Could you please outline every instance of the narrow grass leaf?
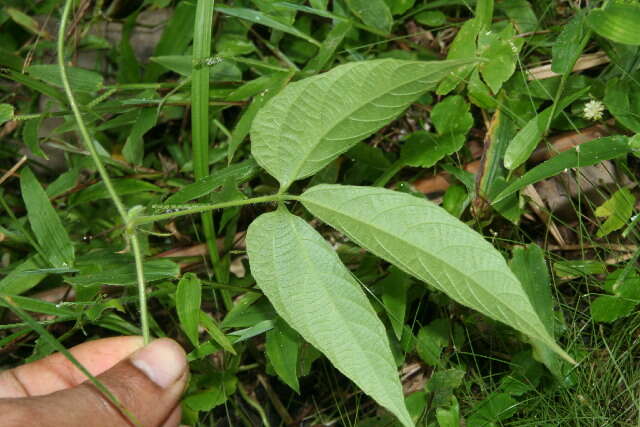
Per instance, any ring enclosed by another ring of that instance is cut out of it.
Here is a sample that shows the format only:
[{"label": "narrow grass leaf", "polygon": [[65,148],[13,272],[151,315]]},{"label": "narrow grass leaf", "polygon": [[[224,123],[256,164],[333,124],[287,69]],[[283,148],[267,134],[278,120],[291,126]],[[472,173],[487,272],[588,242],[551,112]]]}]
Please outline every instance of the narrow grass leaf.
[{"label": "narrow grass leaf", "polygon": [[22,196],[26,206],[28,219],[35,236],[45,257],[53,267],[68,267],[74,265],[75,255],[74,247],[68,234],[56,212],[52,206],[46,193],[33,173],[29,168],[24,168],[21,173],[20,185]]},{"label": "narrow grass leaf", "polygon": [[290,80],[293,74],[287,73],[285,74],[279,73],[270,80],[270,85],[261,92],[255,95],[248,108],[242,114],[232,132],[228,145],[228,161],[231,162],[236,151],[240,145],[249,134],[252,124],[257,114],[267,102],[281,91],[286,82]]},{"label": "narrow grass leaf", "polygon": [[[131,261],[124,265],[115,266],[106,271],[93,272],[89,273],[81,274],[71,277],[67,277],[66,281],[77,286],[105,285],[124,286],[132,286],[137,284],[137,279],[135,266]],[[144,278],[145,282],[149,282],[166,279],[174,279],[178,277],[180,272],[178,265],[170,260],[162,259],[148,261],[143,264],[144,270]]]},{"label": "narrow grass leaf", "polygon": [[176,310],[181,327],[195,348],[199,347],[199,330],[198,332],[200,313],[200,309],[202,294],[202,285],[200,280],[194,273],[186,273],[178,283],[175,296]]},{"label": "narrow grass leaf", "polygon": [[[160,192],[165,191],[160,187],[148,182],[131,178],[123,178],[119,179],[113,180],[113,186],[117,194],[121,196],[130,194],[134,194],[144,192]],[[99,182],[88,187],[78,192],[70,199],[70,203],[74,206],[81,204],[109,198],[108,190],[103,182]]]},{"label": "narrow grass leaf", "polygon": [[26,271],[34,270],[40,268],[42,263],[38,262],[39,256],[36,255],[29,258],[14,266],[8,274],[0,280],[0,293],[7,295],[19,295],[31,289],[39,284],[48,274],[25,274]]},{"label": "narrow grass leaf", "polygon": [[516,134],[507,147],[504,159],[504,164],[507,169],[513,170],[525,163],[536,148],[542,138],[547,131],[547,127],[550,121],[552,113],[556,117],[567,107],[576,100],[588,93],[591,87],[586,87],[564,98],[558,103],[557,107],[551,106],[547,108],[533,118]]},{"label": "narrow grass leaf", "polygon": [[316,55],[310,59],[308,63],[304,66],[303,72],[311,74],[315,74],[321,71],[325,66],[331,62],[336,50],[343,40],[346,35],[352,28],[352,24],[348,21],[336,21],[322,43]]},{"label": "narrow grass leaf", "polygon": [[434,87],[448,73],[472,62],[467,60],[428,62],[383,59],[369,61],[353,62],[339,66],[328,72],[293,83],[269,101],[256,117],[251,130],[252,152],[257,162],[279,181],[282,189],[287,189],[293,181],[313,175],[341,154],[394,119],[424,92]]},{"label": "narrow grass leaf", "polygon": [[305,221],[281,208],[277,211],[262,215],[250,225],[246,239],[252,273],[257,283],[280,316],[306,340],[323,353],[337,369],[357,384],[362,390],[395,415],[407,427],[414,426],[404,404],[402,389],[384,326],[376,314],[363,291],[329,244]]},{"label": "narrow grass leaf", "polygon": [[168,198],[164,203],[171,204],[181,204],[198,198],[217,190],[227,182],[232,181],[237,185],[241,184],[249,180],[257,174],[259,170],[257,163],[252,158],[243,162],[231,165],[223,169],[214,171],[207,177],[186,186]]},{"label": "narrow grass leaf", "polygon": [[7,70],[0,69],[0,76],[9,80],[11,80],[21,84],[42,94],[57,100],[64,105],[67,101],[64,93],[60,90],[30,76],[16,71],[7,69]]},{"label": "narrow grass leaf", "polygon": [[379,188],[335,185],[319,185],[307,190],[299,199],[310,212],[325,222],[342,232],[359,245],[415,277],[428,283],[450,296],[454,300],[478,311],[548,345],[563,357],[572,360],[555,342],[543,325],[521,284],[508,267],[502,255],[477,233],[440,207],[426,200],[407,194]]},{"label": "narrow grass leaf", "polygon": [[491,203],[495,205],[526,186],[530,185],[556,175],[564,171],[569,168],[576,168],[593,165],[603,161],[617,158],[632,152],[632,148],[628,145],[628,137],[620,135],[615,135],[596,139],[585,143],[559,154],[530,170],[521,177],[512,182],[497,195]]},{"label": "narrow grass leaf", "polygon": [[[85,92],[95,92],[102,88],[103,84],[103,79],[101,75],[93,71],[76,67],[66,67],[66,71],[68,76],[70,85],[74,91]],[[39,79],[48,84],[58,87],[63,87],[60,71],[58,65],[41,64],[30,66],[27,70],[28,74],[33,77]]]},{"label": "narrow grass leaf", "polygon": [[319,47],[320,43],[312,37],[299,30],[292,25],[289,25],[279,21],[274,18],[259,11],[251,9],[235,7],[223,7],[217,6],[215,10],[229,16],[231,16],[249,21],[257,24],[264,25],[273,29],[287,33],[307,41]]},{"label": "narrow grass leaf", "polygon": [[211,338],[224,349],[234,355],[237,354],[230,340],[224,333],[212,318],[208,314],[201,310],[199,310],[199,318],[200,324],[204,327]]},{"label": "narrow grass leaf", "polygon": [[51,35],[44,30],[40,28],[39,24],[35,19],[18,9],[11,7],[5,7],[4,10],[14,22],[33,34],[34,35],[47,39],[52,39]]}]

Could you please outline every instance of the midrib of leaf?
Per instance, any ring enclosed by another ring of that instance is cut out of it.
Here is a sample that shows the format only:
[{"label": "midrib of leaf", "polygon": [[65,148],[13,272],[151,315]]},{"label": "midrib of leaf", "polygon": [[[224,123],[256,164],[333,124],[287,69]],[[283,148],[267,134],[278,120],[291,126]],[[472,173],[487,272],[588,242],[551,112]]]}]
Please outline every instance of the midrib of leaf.
[{"label": "midrib of leaf", "polygon": [[[336,119],[324,133],[315,139],[314,143],[309,145],[309,149],[304,151],[306,151],[305,155],[300,158],[287,183],[283,183],[282,187],[280,191],[281,193],[287,190],[289,185],[296,179],[302,169],[318,146],[321,141],[325,140],[328,135],[345,122],[351,121],[351,116],[375,101],[386,96],[405,96],[412,95],[429,90],[427,87],[412,94],[403,94],[401,95],[392,93],[394,90],[412,83],[419,83],[420,80],[427,79],[429,74],[434,74],[431,72],[418,78],[404,81],[397,85],[392,87],[389,91],[377,96],[371,96],[355,107],[345,115]],[[305,91],[301,91],[295,98],[295,102],[291,102],[287,110],[287,118],[293,108],[299,108],[298,101],[302,96],[306,94]],[[344,78],[348,71],[334,81],[327,90],[333,88],[340,78]],[[416,61],[404,64],[399,68],[420,63],[419,61]],[[398,106],[385,106],[385,108],[399,108],[403,105]],[[389,62],[381,61],[379,67]],[[348,145],[343,152],[350,148]],[[391,116],[401,114],[399,112]],[[372,69],[369,74],[374,73]],[[374,120],[382,122],[384,120]],[[307,85],[306,89],[311,85]],[[367,132],[364,135],[371,133]]]},{"label": "midrib of leaf", "polygon": [[[397,373],[397,369],[391,360],[364,347],[359,341],[357,332],[352,328],[351,321],[343,315],[345,310],[341,311],[334,301],[334,297],[322,283],[320,278],[329,276],[319,269],[312,255],[302,242],[307,241],[312,245],[319,245],[312,239],[306,239],[297,228],[296,221],[302,220],[286,211],[282,211],[286,216],[287,229],[292,231],[291,237],[295,243],[295,247],[286,249],[289,251],[293,250],[303,261],[304,270],[314,272],[310,277],[314,278],[314,289],[318,289],[322,292],[326,310],[332,313],[330,317],[334,319],[340,319],[341,335],[345,332],[348,337],[345,341],[357,347],[369,366],[380,366],[380,362],[389,366],[389,372]],[[336,356],[331,347],[317,342],[313,334],[313,326],[310,325],[308,316],[304,316],[304,322],[298,317],[292,316],[281,293],[278,286],[270,286],[269,290],[274,293],[278,300],[272,303],[281,316],[308,341],[324,353],[334,365],[339,370],[347,377],[353,378],[348,371],[341,368],[341,358]],[[392,392],[390,397],[384,398],[384,390],[389,390],[387,385],[375,370],[368,379],[375,378],[376,395],[372,395],[378,402],[397,415],[404,426],[414,426],[411,421],[402,402],[394,402]],[[358,292],[362,292],[350,273],[330,248],[319,248],[335,257],[335,261],[340,267],[337,271],[333,271],[330,276],[347,286],[353,286]],[[268,243],[271,247],[271,256],[268,263],[270,269],[274,274],[271,278],[275,283],[286,282],[286,277],[281,279],[281,271],[277,268],[279,264],[276,256],[278,247],[277,242],[285,237],[272,232],[272,237]],[[370,308],[349,298],[349,304],[370,312],[373,320],[378,320],[376,315]],[[369,386],[364,392],[370,392],[371,382]],[[366,298],[363,294],[363,300],[366,304]],[[387,341],[386,348],[390,347]],[[264,290],[266,295],[270,293]]]},{"label": "midrib of leaf", "polygon": [[[453,271],[455,271],[468,280],[473,283],[478,283],[470,276],[464,273],[444,260],[431,253],[426,252],[420,247],[368,222],[366,226],[385,236],[398,240],[399,242],[415,251],[426,255],[449,267]],[[337,217],[345,218],[357,224],[362,224],[362,220],[335,209],[329,206],[305,199],[303,194],[299,199],[304,204],[310,204],[329,211]],[[373,234],[380,247],[386,252],[388,258],[393,259],[395,264],[402,268],[408,273],[419,279],[421,275],[416,273],[413,269],[386,249]],[[534,337],[540,340],[549,346],[557,352],[563,357],[571,361],[573,360],[557,345],[553,339],[545,334],[536,333]],[[513,315],[519,319],[521,323],[530,326],[533,331],[540,329],[546,331],[542,323],[535,325],[526,320],[516,311],[512,310]],[[451,293],[449,288],[441,284],[429,271],[423,264],[423,267],[432,280],[439,286],[440,290]],[[346,227],[342,227],[346,231],[343,231],[348,237],[362,247],[367,247],[361,241],[347,232]],[[469,288],[471,294],[476,295],[474,291],[479,291],[492,298],[494,297],[479,285],[477,289]],[[466,298],[461,298],[459,292],[455,289],[459,301],[466,305],[471,305],[466,302]],[[414,225],[429,224],[436,224],[436,222],[423,222]],[[476,301],[483,307],[486,307],[477,296]],[[495,320],[507,321],[509,316],[505,316],[505,320],[497,319]],[[522,297],[527,299],[531,303],[525,293]],[[502,308],[499,310],[504,314]],[[456,282],[452,279],[452,283]]]},{"label": "midrib of leaf", "polygon": [[[308,252],[303,245],[299,245],[298,246],[306,263],[308,269],[315,272],[317,277],[321,277],[324,275],[317,267],[310,256]],[[356,344],[363,354],[365,354],[367,359],[371,362],[372,361],[369,357],[371,352],[363,347],[357,339],[356,340],[357,334],[351,329],[351,322],[346,321],[341,324],[347,329],[352,340],[351,342]],[[325,300],[328,300],[331,305],[332,310],[336,317],[344,318],[343,314],[338,309],[331,295],[324,286],[318,286],[325,295]],[[291,221],[291,218],[287,219],[290,223],[295,235],[296,241],[301,241],[303,240],[295,226]],[[383,385],[377,375],[374,375],[379,387]],[[387,362],[389,361],[379,356],[378,360],[381,359]],[[390,365],[394,371],[397,368],[392,364]],[[341,262],[338,258],[337,262]]]}]

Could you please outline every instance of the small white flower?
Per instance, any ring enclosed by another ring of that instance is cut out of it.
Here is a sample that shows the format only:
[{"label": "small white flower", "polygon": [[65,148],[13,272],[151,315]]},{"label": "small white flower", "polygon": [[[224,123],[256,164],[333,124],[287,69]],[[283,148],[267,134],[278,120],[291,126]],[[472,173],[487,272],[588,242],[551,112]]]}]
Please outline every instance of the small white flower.
[{"label": "small white flower", "polygon": [[602,119],[605,108],[602,102],[597,100],[591,100],[584,105],[583,114],[586,119],[596,121]]}]

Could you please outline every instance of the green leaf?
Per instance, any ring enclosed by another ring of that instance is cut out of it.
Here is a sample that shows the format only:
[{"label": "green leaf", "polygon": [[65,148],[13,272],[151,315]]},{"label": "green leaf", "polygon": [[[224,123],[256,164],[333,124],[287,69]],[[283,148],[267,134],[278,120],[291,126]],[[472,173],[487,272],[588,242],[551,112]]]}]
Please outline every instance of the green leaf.
[{"label": "green leaf", "polygon": [[[543,250],[535,244],[531,244],[525,247],[516,247],[513,251],[513,257],[509,266],[520,281],[534,308],[551,337],[555,335],[555,321],[553,308],[554,304],[551,292],[551,284]],[[556,355],[543,343],[533,340],[532,344],[536,358],[547,366],[552,373],[559,375],[560,371],[559,361]]]},{"label": "green leaf", "polygon": [[346,0],[348,6],[352,13],[360,19],[365,24],[382,31],[387,34],[390,32],[393,24],[393,18],[389,7],[384,0]]},{"label": "green leaf", "polygon": [[27,216],[32,229],[43,255],[53,267],[60,268],[73,266],[75,259],[74,247],[60,219],[52,206],[46,193],[31,170],[27,167],[22,170],[20,182],[21,192],[27,211]]},{"label": "green leaf", "polygon": [[429,365],[435,367],[443,365],[440,359],[441,352],[443,348],[449,344],[449,330],[450,326],[447,319],[436,319],[428,325],[421,328],[418,333],[416,339],[416,349],[418,354],[423,361]]},{"label": "green leaf", "polygon": [[209,335],[212,339],[224,349],[234,355],[237,354],[230,340],[222,331],[211,316],[199,309],[199,321],[202,326],[206,329]]},{"label": "green leaf", "polygon": [[163,56],[155,56],[150,58],[153,64],[158,66],[167,70],[169,70],[186,77],[190,77],[193,70],[193,60],[191,56],[183,55],[165,55]]},{"label": "green leaf", "polygon": [[12,105],[8,104],[0,104],[0,125],[12,119],[14,114],[14,108]]},{"label": "green leaf", "polygon": [[435,105],[431,113],[431,120],[439,134],[443,135],[448,134],[465,134],[470,130],[473,125],[473,118],[470,112],[470,106],[461,95],[454,95],[446,98]]},{"label": "green leaf", "polygon": [[251,131],[252,152],[258,163],[280,182],[282,189],[286,189],[293,181],[313,175],[342,153],[395,118],[423,93],[432,88],[448,73],[472,61],[450,61],[424,62],[385,59],[369,61],[352,62],[337,67],[326,73],[308,78],[291,84],[268,102],[255,118]]},{"label": "green leaf", "polygon": [[[476,54],[476,42],[477,36],[482,27],[481,23],[478,18],[473,18],[466,21],[459,30],[454,40],[450,46],[447,56],[447,60],[472,59]],[[445,77],[439,85],[436,91],[438,95],[444,95],[448,93],[461,83],[465,81],[472,69],[461,69],[456,72],[451,73],[451,75]]]},{"label": "green leaf", "polygon": [[297,371],[299,350],[302,343],[298,334],[285,322],[280,317],[275,321],[274,328],[266,332],[266,342],[265,346],[267,358],[278,376],[295,391],[299,394],[299,387]]},{"label": "green leaf", "polygon": [[362,390],[395,415],[406,426],[414,426],[404,405],[402,390],[384,326],[376,314],[360,286],[339,259],[332,247],[306,222],[282,209],[262,215],[251,224],[247,233],[246,242],[252,273],[257,283],[282,318],[306,340],[323,353],[337,369],[357,384]]},{"label": "green leaf", "polygon": [[607,219],[600,227],[597,232],[597,237],[603,237],[614,231],[618,230],[625,226],[633,213],[633,208],[635,204],[635,198],[628,188],[623,188],[613,194],[611,198],[598,207],[595,211],[596,217],[606,217]]},{"label": "green leaf", "polygon": [[403,144],[401,150],[401,159],[407,165],[415,167],[423,167],[427,168],[432,166],[447,155],[453,154],[462,148],[466,139],[463,134],[437,135],[424,131],[413,132]]},{"label": "green leaf", "polygon": [[585,143],[559,154],[530,170],[521,177],[512,182],[497,195],[492,202],[494,205],[502,201],[519,190],[527,186],[556,175],[569,168],[575,168],[594,165],[605,160],[609,160],[626,155],[633,150],[628,144],[628,138],[621,135],[599,138]]},{"label": "green leaf", "polygon": [[[120,196],[130,194],[134,194],[144,192],[159,192],[164,190],[162,188],[148,182],[136,179],[128,178],[112,180],[114,189]],[[84,203],[86,203],[102,199],[106,199],[110,197],[104,182],[98,182],[76,193],[71,200],[71,205],[75,206]]]},{"label": "green leaf", "polygon": [[415,3],[415,0],[385,0],[385,1],[393,15],[399,15],[403,14],[413,7]]},{"label": "green leaf", "polygon": [[398,340],[401,340],[407,305],[407,292],[412,282],[411,278],[407,274],[395,267],[391,267],[387,276],[377,284],[382,290],[382,301],[386,310],[395,335]]},{"label": "green leaf", "polygon": [[449,369],[445,370],[436,371],[429,380],[429,381],[426,385],[426,390],[433,394],[432,403],[433,407],[438,407],[446,405],[450,402],[453,395],[453,391],[461,385],[465,374],[465,371],[458,369]]},{"label": "green leaf", "polygon": [[40,274],[31,273],[27,274],[25,272],[39,269],[41,266],[38,261],[40,257],[36,255],[23,261],[18,265],[14,264],[10,266],[11,270],[7,275],[0,280],[0,293],[7,295],[19,295],[31,289],[40,283],[47,275],[46,273]]},{"label": "green leaf", "polygon": [[640,119],[637,113],[640,109],[640,94],[636,87],[636,82],[628,79],[613,78],[607,82],[603,101],[609,111],[615,118],[618,122],[627,128],[637,133],[640,133]]},{"label": "green leaf", "polygon": [[[74,91],[87,92],[95,92],[102,88],[103,84],[103,79],[101,75],[93,71],[76,67],[66,67],[69,83]],[[49,84],[58,87],[63,87],[60,71],[57,65],[42,64],[30,66],[27,70],[28,74]]]},{"label": "green leaf", "polygon": [[606,273],[607,268],[604,262],[596,260],[568,260],[566,261],[561,261],[554,263],[554,271],[557,276],[564,279],[594,275]]},{"label": "green leaf", "polygon": [[126,161],[134,165],[141,165],[144,155],[144,145],[143,136],[146,133],[156,125],[157,117],[157,108],[145,108],[140,110],[137,119],[131,129],[129,136],[126,141],[122,150],[122,153]]},{"label": "green leaf", "polygon": [[514,73],[519,49],[518,45],[509,32],[513,30],[510,24],[500,33],[496,33],[491,31],[481,31],[478,35],[478,51],[479,55],[488,60],[479,64],[479,70],[484,80],[495,95],[503,85],[511,76]]},{"label": "green leaf", "polygon": [[469,194],[464,186],[459,184],[454,184],[447,189],[443,197],[442,206],[445,210],[455,217],[460,218],[465,209],[469,205],[470,199]]},{"label": "green leaf", "polygon": [[[178,2],[174,10],[173,14],[165,28],[160,39],[156,45],[153,54],[154,57],[171,55],[179,55],[184,54],[187,48],[192,41],[196,10],[195,4],[188,2]],[[158,77],[166,71],[162,66],[156,63],[151,63],[146,66],[144,81],[151,82],[157,81]]]},{"label": "green leaf", "polygon": [[565,25],[552,46],[552,63],[551,70],[556,73],[561,74],[569,73],[582,52],[578,47],[582,44],[583,39],[587,31],[585,23],[585,15],[582,11],[578,11],[574,17]]},{"label": "green leaf", "polygon": [[510,270],[501,254],[477,233],[435,204],[408,194],[377,188],[333,185],[319,185],[308,190],[300,196],[300,200],[309,211],[322,220],[345,234],[360,246],[442,291],[458,302],[506,324],[529,336],[542,341],[568,360],[572,360],[556,343],[546,330],[520,283]]},{"label": "green leaf", "polygon": [[195,348],[200,346],[199,337],[199,333],[198,329],[199,325],[200,309],[202,293],[202,287],[200,279],[194,273],[186,273],[179,281],[177,287],[175,297],[176,310],[181,327]]},{"label": "green leaf", "polygon": [[310,36],[299,30],[294,26],[282,22],[273,17],[256,10],[246,8],[232,7],[223,7],[217,6],[215,10],[229,16],[231,16],[246,20],[254,23],[267,26],[275,30],[281,31],[303,39],[317,46],[321,46],[319,42]]},{"label": "green leaf", "polygon": [[[70,283],[79,286],[104,285],[129,286],[137,284],[137,279],[134,261],[130,261],[119,266],[114,266],[105,271],[94,272],[83,274],[79,274],[73,277],[67,277],[66,280]],[[165,279],[170,279],[177,278],[180,272],[178,264],[166,259],[158,259],[148,261],[144,263],[144,281],[149,282]]]},{"label": "green leaf", "polygon": [[244,140],[249,133],[252,124],[255,117],[265,104],[270,99],[278,93],[293,75],[286,73],[278,73],[269,80],[269,87],[265,88],[262,92],[255,95],[250,105],[242,114],[231,134],[228,146],[228,161],[231,162],[236,151],[239,146]]},{"label": "green leaf", "polygon": [[226,183],[232,181],[237,185],[246,182],[256,175],[259,169],[255,161],[250,159],[243,162],[231,165],[223,169],[214,171],[207,177],[186,186],[165,200],[167,204],[181,204],[198,198],[208,194],[218,189]]},{"label": "green leaf", "polygon": [[[39,145],[38,136],[39,129],[42,122],[42,117],[36,118],[38,119],[27,120],[24,125],[23,132],[23,139],[25,144],[29,149],[32,153],[43,158],[48,159],[47,155],[43,151]],[[0,118],[0,123],[2,122],[2,118]]]},{"label": "green leaf", "polygon": [[495,7],[502,9],[520,33],[535,32],[541,25],[529,1],[525,0],[511,0],[500,2]]},{"label": "green leaf", "polygon": [[467,423],[468,425],[477,426],[490,426],[495,425],[493,423],[505,420],[513,416],[518,411],[518,402],[506,393],[491,393],[485,400],[478,404],[473,414],[468,418]]},{"label": "green leaf", "polygon": [[630,45],[640,45],[640,32],[638,32],[638,22],[640,22],[640,4],[634,3],[626,3],[615,1],[610,3],[603,9],[592,9],[587,18],[587,24],[598,34],[615,42]]},{"label": "green leaf", "polygon": [[440,11],[425,11],[415,15],[415,20],[421,24],[432,27],[437,27],[445,25],[447,21],[446,15]]},{"label": "green leaf", "polygon": [[350,21],[344,21],[336,20],[331,29],[325,38],[316,55],[310,59],[302,71],[311,74],[315,74],[321,71],[330,61],[339,45],[340,45],[347,34],[352,29],[352,25]]},{"label": "green leaf", "polygon": [[631,314],[640,301],[625,298],[617,296],[607,295],[601,295],[591,302],[591,315],[594,322],[605,322],[610,323]]},{"label": "green leaf", "polygon": [[8,7],[3,10],[11,17],[13,21],[35,35],[47,39],[51,39],[51,37],[45,30],[41,30],[39,24],[35,19],[28,15],[24,13],[18,9],[12,7]]},{"label": "green leaf", "polygon": [[556,117],[569,105],[587,93],[591,87],[586,87],[562,99],[558,104],[557,108],[549,107],[534,117],[516,134],[507,147],[504,158],[504,164],[507,169],[513,170],[526,162],[529,158],[548,129],[552,113]]}]

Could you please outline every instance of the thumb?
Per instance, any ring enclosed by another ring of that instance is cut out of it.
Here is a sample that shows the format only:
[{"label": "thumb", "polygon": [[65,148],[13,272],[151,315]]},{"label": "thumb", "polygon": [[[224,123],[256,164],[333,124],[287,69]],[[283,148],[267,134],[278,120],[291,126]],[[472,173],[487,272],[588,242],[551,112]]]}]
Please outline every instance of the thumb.
[{"label": "thumb", "polygon": [[187,381],[187,365],[184,351],[176,342],[169,339],[158,339],[137,351],[108,370],[96,377],[116,398],[125,411],[121,410],[92,384],[86,381],[78,386],[43,396],[15,399],[0,399],[0,410],[3,415],[3,425],[12,426],[30,425],[35,426],[125,426],[129,425],[156,426],[177,426],[181,416],[178,403]]}]

